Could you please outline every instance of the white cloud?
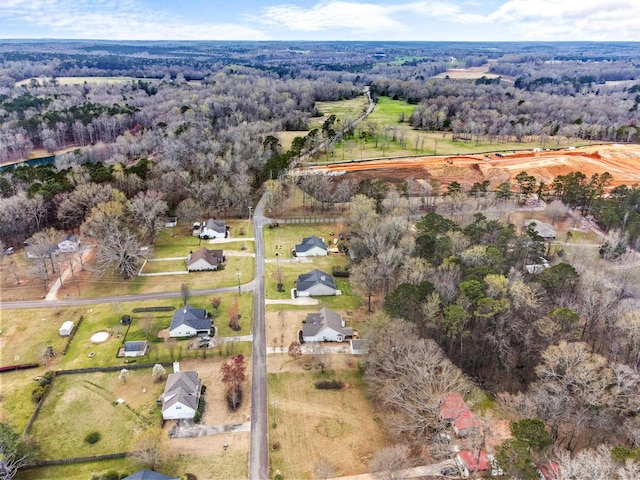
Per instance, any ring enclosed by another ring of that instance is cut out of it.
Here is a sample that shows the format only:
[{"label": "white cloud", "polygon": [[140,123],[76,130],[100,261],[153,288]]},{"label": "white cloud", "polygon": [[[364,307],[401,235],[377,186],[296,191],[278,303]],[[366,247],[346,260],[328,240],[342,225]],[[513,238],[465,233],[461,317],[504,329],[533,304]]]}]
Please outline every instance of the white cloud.
[{"label": "white cloud", "polygon": [[327,3],[320,3],[310,8],[305,8],[294,5],[281,5],[266,7],[260,17],[254,18],[265,25],[283,27],[293,31],[314,32],[345,28],[367,32],[376,31],[390,31],[402,28],[402,24],[394,20],[390,16],[389,8],[371,3],[359,3],[344,1],[331,1]]},{"label": "white cloud", "polygon": [[511,0],[505,3],[486,18],[492,22],[501,25],[518,34],[518,39],[529,40],[640,40],[640,2],[629,0],[608,1],[607,0]]},{"label": "white cloud", "polygon": [[268,38],[260,31],[244,25],[223,22],[210,24],[189,21],[177,15],[153,9],[153,5],[144,2],[128,0],[40,0],[36,1],[16,0],[3,0],[0,4],[0,16],[6,24],[20,22],[30,25],[29,37],[76,38],[94,38],[118,40],[130,39],[143,40],[204,40],[208,39],[225,40],[263,40]]}]

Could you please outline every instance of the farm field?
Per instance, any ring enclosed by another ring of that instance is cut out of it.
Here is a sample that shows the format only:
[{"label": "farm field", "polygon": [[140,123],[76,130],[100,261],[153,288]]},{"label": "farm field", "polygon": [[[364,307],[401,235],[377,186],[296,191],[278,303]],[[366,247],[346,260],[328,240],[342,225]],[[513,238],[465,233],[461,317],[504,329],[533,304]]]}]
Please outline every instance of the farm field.
[{"label": "farm field", "polygon": [[[270,466],[273,472],[280,471],[284,478],[307,479],[318,478],[315,470],[323,464],[331,469],[331,476],[339,476],[359,474],[368,471],[368,463],[374,452],[384,447],[384,435],[375,418],[375,412],[366,399],[361,374],[356,368],[327,371],[323,374],[317,369],[299,372],[268,373]],[[333,379],[345,382],[345,388],[338,390],[317,390],[314,385],[315,381]]]}]

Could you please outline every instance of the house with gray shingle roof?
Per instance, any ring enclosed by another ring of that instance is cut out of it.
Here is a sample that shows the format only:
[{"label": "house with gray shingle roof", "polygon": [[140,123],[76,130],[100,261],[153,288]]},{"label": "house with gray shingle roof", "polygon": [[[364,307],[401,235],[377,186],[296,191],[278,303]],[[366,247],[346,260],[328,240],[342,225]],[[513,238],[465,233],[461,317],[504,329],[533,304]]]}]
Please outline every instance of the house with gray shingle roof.
[{"label": "house with gray shingle roof", "polygon": [[557,234],[555,230],[552,225],[538,220],[533,219],[525,220],[525,228],[532,224],[535,231],[546,241],[554,240]]},{"label": "house with gray shingle roof", "polygon": [[305,296],[320,296],[339,295],[342,293],[336,287],[333,277],[330,275],[317,269],[307,274],[300,274],[296,282],[296,296],[304,297]]},{"label": "house with gray shingle roof", "polygon": [[227,229],[225,221],[220,221],[212,219],[208,219],[203,225],[201,229],[199,234],[200,238],[207,239],[226,238],[227,234]]},{"label": "house with gray shingle roof", "polygon": [[179,480],[179,477],[171,477],[158,472],[153,471],[145,469],[137,472],[129,476],[123,478],[123,480]]},{"label": "house with gray shingle roof", "polygon": [[305,342],[333,341],[340,342],[353,338],[353,328],[345,326],[345,322],[340,314],[323,306],[318,313],[309,313],[303,323],[302,330],[302,337]]},{"label": "house with gray shingle roof", "polygon": [[304,238],[300,244],[295,245],[295,253],[296,257],[323,256],[327,256],[328,252],[327,247],[322,239],[316,236],[310,236]]},{"label": "house with gray shingle roof", "polygon": [[68,253],[69,252],[74,252],[78,251],[80,244],[80,239],[76,234],[68,233],[58,242],[57,247],[60,252]]},{"label": "house with gray shingle roof", "polygon": [[190,254],[187,260],[187,271],[211,271],[218,270],[225,261],[226,259],[223,250],[210,250],[204,247],[203,247]]},{"label": "house with gray shingle roof", "polygon": [[189,305],[179,308],[174,314],[169,329],[169,337],[191,337],[200,334],[210,335],[212,323],[206,310],[193,307]]},{"label": "house with gray shingle roof", "polygon": [[202,388],[202,383],[196,371],[188,371],[184,372],[176,372],[168,375],[164,392],[162,395],[162,411],[163,419],[167,420],[172,419],[192,419],[197,410]]}]

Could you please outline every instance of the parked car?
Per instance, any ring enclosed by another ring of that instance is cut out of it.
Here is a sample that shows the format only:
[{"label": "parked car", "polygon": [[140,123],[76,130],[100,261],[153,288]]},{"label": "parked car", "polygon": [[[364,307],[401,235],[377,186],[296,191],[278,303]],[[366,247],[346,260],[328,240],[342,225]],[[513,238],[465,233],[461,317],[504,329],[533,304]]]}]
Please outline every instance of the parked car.
[{"label": "parked car", "polygon": [[460,473],[458,469],[454,467],[446,467],[441,470],[441,475],[446,476],[460,476]]}]

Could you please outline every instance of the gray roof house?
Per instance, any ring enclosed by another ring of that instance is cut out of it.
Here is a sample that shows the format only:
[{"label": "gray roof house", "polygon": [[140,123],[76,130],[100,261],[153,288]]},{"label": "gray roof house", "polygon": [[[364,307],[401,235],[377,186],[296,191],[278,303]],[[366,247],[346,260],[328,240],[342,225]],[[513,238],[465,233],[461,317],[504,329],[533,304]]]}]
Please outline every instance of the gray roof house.
[{"label": "gray roof house", "polygon": [[173,477],[165,475],[161,473],[145,469],[137,472],[133,474],[123,478],[123,480],[179,480],[179,477]]},{"label": "gray roof house", "polygon": [[304,238],[300,244],[295,245],[295,254],[297,257],[318,256],[325,256],[329,253],[327,247],[322,239],[316,236],[310,236]]},{"label": "gray roof house", "polygon": [[197,410],[202,387],[202,382],[196,371],[187,371],[185,372],[176,372],[168,375],[167,380],[162,398],[163,401],[162,410],[163,419],[167,420],[172,419],[192,419]]},{"label": "gray roof house", "polygon": [[330,275],[317,269],[307,274],[300,274],[296,282],[296,295],[301,297],[308,296],[318,296],[339,295],[342,293],[336,287],[333,277]]},{"label": "gray roof house", "polygon": [[70,233],[67,234],[58,242],[57,247],[60,252],[74,252],[78,250],[80,243],[80,238],[76,235]]},{"label": "gray roof house", "polygon": [[323,306],[318,313],[311,313],[307,315],[302,327],[302,337],[305,342],[333,341],[340,342],[349,339],[353,336],[353,329],[350,327],[345,327],[345,323],[341,315]]},{"label": "gray roof house", "polygon": [[210,335],[212,323],[206,310],[193,307],[189,305],[179,308],[174,314],[169,329],[169,333],[170,337],[189,337],[201,334]]},{"label": "gray roof house", "polygon": [[225,221],[220,221],[212,219],[208,219],[202,226],[200,232],[200,238],[208,239],[219,238],[226,238],[227,229]]},{"label": "gray roof house", "polygon": [[149,349],[149,344],[146,340],[144,341],[129,341],[125,342],[124,349],[124,357],[137,357],[144,356],[148,353]]},{"label": "gray roof house", "polygon": [[525,226],[530,226],[528,225],[533,224],[535,230],[545,241],[554,240],[557,234],[555,230],[551,224],[545,223],[538,220],[533,219],[525,220]]},{"label": "gray roof house", "polygon": [[219,266],[224,263],[226,259],[223,250],[210,250],[204,247],[202,247],[189,255],[187,262],[187,271],[205,271],[218,270]]}]

